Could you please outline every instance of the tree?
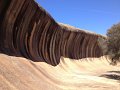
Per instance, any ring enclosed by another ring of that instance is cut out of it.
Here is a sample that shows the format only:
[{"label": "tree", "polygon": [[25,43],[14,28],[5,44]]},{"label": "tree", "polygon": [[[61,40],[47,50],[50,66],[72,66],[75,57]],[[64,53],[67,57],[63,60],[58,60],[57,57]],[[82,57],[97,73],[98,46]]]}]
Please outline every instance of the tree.
[{"label": "tree", "polygon": [[118,61],[119,63],[120,61],[120,23],[113,25],[109,30],[108,28],[107,35],[107,42],[108,50],[107,50],[109,55],[110,55],[111,60],[111,64],[114,65],[116,65]]}]

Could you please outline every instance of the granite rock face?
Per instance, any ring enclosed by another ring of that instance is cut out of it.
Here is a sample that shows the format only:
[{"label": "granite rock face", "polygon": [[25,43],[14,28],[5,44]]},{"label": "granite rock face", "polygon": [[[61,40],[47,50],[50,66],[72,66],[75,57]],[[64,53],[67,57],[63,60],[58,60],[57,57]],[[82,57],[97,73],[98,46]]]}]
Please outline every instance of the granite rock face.
[{"label": "granite rock face", "polygon": [[100,47],[98,43],[98,38],[104,38],[103,36],[96,34],[84,31],[77,28],[62,24],[57,23],[48,13],[33,0],[0,0],[0,49],[2,53],[5,53],[9,55],[21,56],[32,60],[33,61],[40,61],[45,62],[54,66],[58,64],[59,64],[61,55],[62,56],[67,57],[73,59],[79,59],[89,57],[99,57],[103,55],[103,51]]}]

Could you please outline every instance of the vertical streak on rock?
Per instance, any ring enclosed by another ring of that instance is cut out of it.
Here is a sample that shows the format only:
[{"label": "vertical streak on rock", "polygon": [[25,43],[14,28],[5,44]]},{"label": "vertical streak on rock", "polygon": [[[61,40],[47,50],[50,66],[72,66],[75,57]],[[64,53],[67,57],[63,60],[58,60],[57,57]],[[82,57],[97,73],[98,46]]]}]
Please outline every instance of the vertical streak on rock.
[{"label": "vertical streak on rock", "polygon": [[62,56],[74,59],[79,59],[89,57],[98,57],[102,55],[103,55],[101,48],[99,46],[98,41],[98,37],[100,37],[100,35],[95,34],[80,30],[71,26],[66,25],[57,23],[48,13],[33,0],[13,0],[6,2],[3,1],[5,0],[1,0],[0,3],[0,16],[3,18],[0,18],[1,21],[0,26],[0,49],[2,49],[2,52],[12,55],[22,56],[30,59],[34,61],[41,61],[49,63],[47,64],[55,65],[59,64],[60,60],[61,55]]}]

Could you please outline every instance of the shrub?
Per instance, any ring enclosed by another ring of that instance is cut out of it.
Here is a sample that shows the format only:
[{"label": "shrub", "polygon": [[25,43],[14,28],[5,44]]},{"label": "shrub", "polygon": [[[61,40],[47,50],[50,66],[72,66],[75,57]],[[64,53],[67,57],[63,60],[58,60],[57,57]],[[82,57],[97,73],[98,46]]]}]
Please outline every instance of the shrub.
[{"label": "shrub", "polygon": [[107,42],[108,50],[107,50],[109,55],[110,55],[111,60],[111,64],[116,65],[118,61],[119,63],[120,61],[120,57],[119,59],[120,55],[120,23],[113,25],[109,30],[108,28],[107,35]]}]

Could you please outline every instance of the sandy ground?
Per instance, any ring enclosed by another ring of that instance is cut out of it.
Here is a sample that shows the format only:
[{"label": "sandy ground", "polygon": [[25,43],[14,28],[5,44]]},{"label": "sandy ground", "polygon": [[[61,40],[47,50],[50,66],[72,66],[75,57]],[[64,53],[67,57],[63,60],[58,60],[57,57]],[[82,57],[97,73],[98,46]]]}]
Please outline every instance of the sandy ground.
[{"label": "sandy ground", "polygon": [[64,58],[62,57],[59,64],[58,65],[54,67],[45,63],[46,62],[34,62],[30,60],[21,57],[7,56],[9,55],[0,54],[0,90],[120,90],[120,80],[113,79],[109,79],[104,77],[100,77],[101,75],[108,74],[114,74],[113,77],[116,73],[117,76],[120,76],[120,73],[118,73],[120,70],[120,64],[119,64],[116,66],[109,65],[108,60],[107,62],[108,59],[104,57],[96,58],[89,58],[78,60],[73,60],[66,58]]}]

